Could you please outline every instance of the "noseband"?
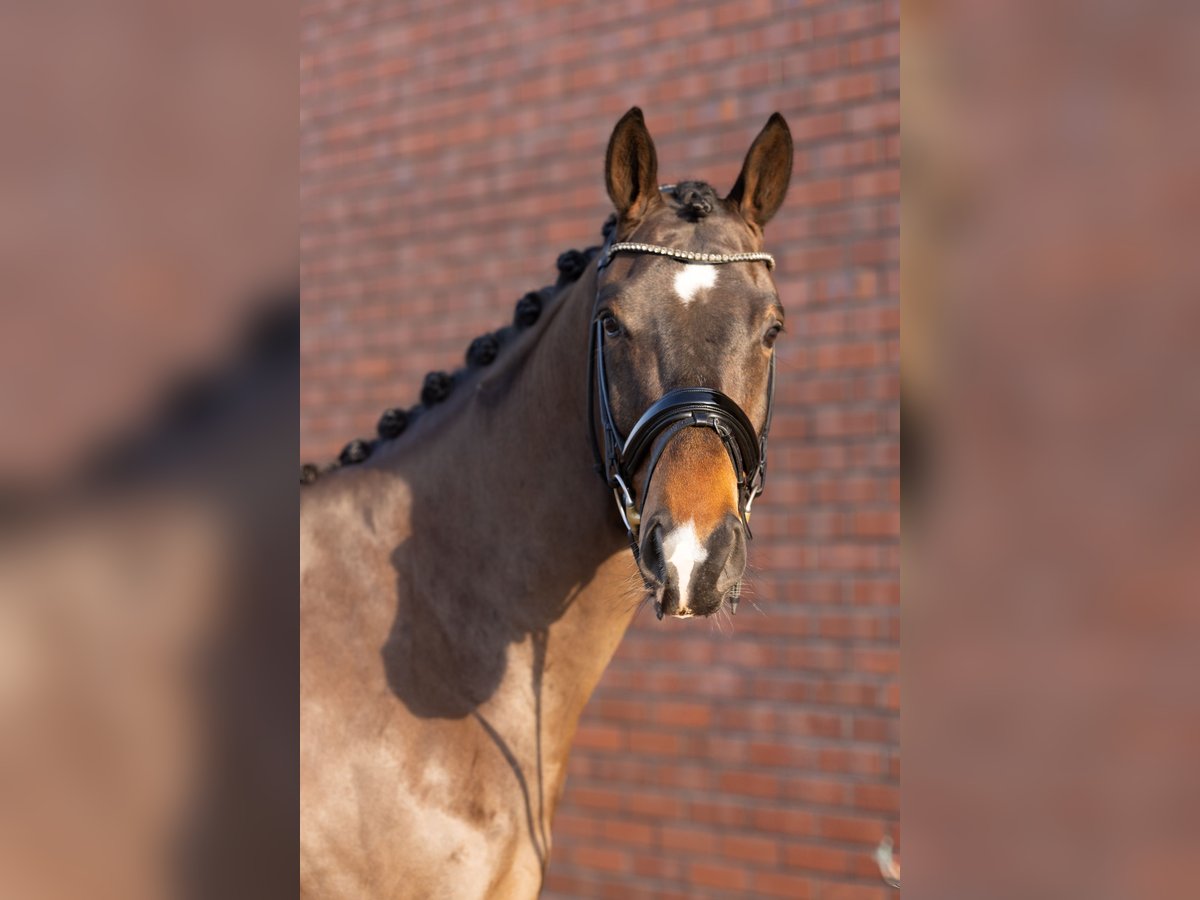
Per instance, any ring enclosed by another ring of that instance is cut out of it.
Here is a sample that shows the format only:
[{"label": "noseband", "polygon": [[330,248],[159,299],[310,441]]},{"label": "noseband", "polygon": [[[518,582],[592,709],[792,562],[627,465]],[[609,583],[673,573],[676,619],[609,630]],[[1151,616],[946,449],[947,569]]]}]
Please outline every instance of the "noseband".
[{"label": "noseband", "polygon": [[[634,556],[640,563],[639,534],[642,514],[629,485],[644,460],[650,456],[643,496],[648,496],[651,478],[668,443],[687,427],[711,428],[719,436],[729,456],[737,478],[739,513],[748,537],[752,537],[749,524],[752,503],[762,491],[765,478],[767,443],[772,413],[775,377],[775,353],[770,356],[765,422],[759,436],[742,407],[722,392],[702,387],[677,388],[667,392],[642,413],[627,437],[622,438],[612,416],[605,364],[603,323],[598,316],[593,322],[590,341],[589,394],[589,425],[596,467],[614,493],[619,513],[626,528]],[[710,254],[640,243],[620,242],[607,245],[597,269],[604,269],[619,252],[655,254],[690,263],[716,265],[736,262],[763,261],[772,269],[775,260],[767,253]],[[603,432],[603,457],[596,429],[597,417]],[[599,416],[594,405],[599,400]]]}]

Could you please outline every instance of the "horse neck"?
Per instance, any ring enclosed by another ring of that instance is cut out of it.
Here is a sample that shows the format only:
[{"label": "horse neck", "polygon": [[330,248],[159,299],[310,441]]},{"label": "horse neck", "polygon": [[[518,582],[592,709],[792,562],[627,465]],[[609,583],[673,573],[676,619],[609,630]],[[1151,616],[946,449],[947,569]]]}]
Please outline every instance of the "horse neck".
[{"label": "horse neck", "polygon": [[[437,427],[421,472],[406,473],[413,490],[428,500],[415,502],[410,530],[425,558],[418,562],[431,613],[443,620],[448,640],[464,642],[463,656],[474,659],[502,648],[505,673],[494,691],[478,690],[478,713],[508,740],[525,745],[524,735],[537,733],[539,762],[549,763],[551,773],[562,769],[577,720],[627,627],[641,595],[641,585],[609,492],[594,470],[588,423],[588,336],[596,285],[595,265],[547,307],[537,330],[485,373],[458,415],[447,409],[446,428]],[[453,546],[438,546],[439,534]]]},{"label": "horse neck", "polygon": [[594,263],[546,312],[551,317],[495,418],[511,452],[492,454],[477,446],[487,460],[490,489],[479,492],[492,514],[493,539],[506,557],[507,588],[490,596],[535,611],[529,621],[529,645],[513,646],[509,664],[514,668],[512,724],[496,721],[499,732],[527,727],[530,691],[537,715],[538,759],[551,799],[561,786],[567,756],[579,717],[627,629],[644,591],[609,489],[595,470],[589,422],[589,338],[598,274]]}]

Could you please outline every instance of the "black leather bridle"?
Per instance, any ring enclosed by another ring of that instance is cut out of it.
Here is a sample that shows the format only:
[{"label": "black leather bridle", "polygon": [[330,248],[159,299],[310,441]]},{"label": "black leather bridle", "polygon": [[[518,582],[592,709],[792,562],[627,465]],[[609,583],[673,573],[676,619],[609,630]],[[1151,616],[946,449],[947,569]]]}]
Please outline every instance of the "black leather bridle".
[{"label": "black leather bridle", "polygon": [[[630,487],[641,464],[649,455],[649,464],[643,491],[643,503],[656,467],[668,443],[686,427],[711,427],[720,436],[737,476],[739,511],[748,538],[752,537],[749,526],[751,505],[764,488],[768,434],[771,422],[775,380],[775,353],[770,356],[765,422],[759,435],[745,413],[735,401],[718,390],[700,387],[677,388],[667,392],[642,413],[627,437],[622,437],[612,415],[605,364],[603,319],[597,316],[591,325],[588,417],[596,468],[612,490],[636,560],[640,561],[639,534],[642,511]],[[689,263],[716,264],[761,260],[773,269],[774,259],[767,253],[708,254],[638,243],[623,242],[607,245],[597,268],[601,271],[618,252],[651,253]],[[603,450],[596,426],[598,419],[603,435]]]}]

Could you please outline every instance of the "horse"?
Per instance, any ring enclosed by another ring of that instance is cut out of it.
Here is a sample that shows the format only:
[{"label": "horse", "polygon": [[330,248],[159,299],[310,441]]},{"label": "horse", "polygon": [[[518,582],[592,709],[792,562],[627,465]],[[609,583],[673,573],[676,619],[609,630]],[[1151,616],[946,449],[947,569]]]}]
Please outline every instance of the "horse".
[{"label": "horse", "polygon": [[419,407],[386,411],[376,439],[351,441],[334,465],[301,471],[300,876],[302,897],[527,898],[539,895],[549,860],[551,823],[564,786],[569,750],[581,713],[638,608],[652,603],[660,618],[735,613],[745,567],[751,505],[762,489],[774,370],[774,344],[785,322],[762,232],[785,198],[794,149],[785,118],[775,112],[752,143],[733,188],[723,199],[704,181],[659,185],[655,145],[636,106],[616,123],[608,143],[603,172],[615,213],[606,224],[604,246],[562,254],[558,285],[522,297],[512,325],[472,342],[464,370],[427,375]]}]

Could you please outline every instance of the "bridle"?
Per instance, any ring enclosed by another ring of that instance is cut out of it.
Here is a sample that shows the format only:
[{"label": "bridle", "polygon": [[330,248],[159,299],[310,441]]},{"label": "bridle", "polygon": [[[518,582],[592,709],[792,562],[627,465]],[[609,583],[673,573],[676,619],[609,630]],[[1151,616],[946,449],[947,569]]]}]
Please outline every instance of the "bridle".
[{"label": "bridle", "polygon": [[[702,427],[714,429],[725,447],[737,477],[739,513],[748,538],[752,536],[749,525],[752,504],[764,488],[768,434],[771,422],[775,380],[775,351],[770,357],[765,421],[759,435],[746,414],[736,402],[722,392],[704,387],[677,388],[667,392],[642,413],[627,437],[623,438],[612,417],[604,351],[604,323],[599,315],[591,323],[588,418],[596,469],[612,490],[636,560],[640,562],[639,534],[642,512],[630,488],[634,475],[648,455],[649,463],[642,497],[648,496],[650,482],[666,445],[685,428]],[[685,262],[713,265],[761,260],[772,270],[775,261],[770,254],[758,252],[721,254],[697,252],[635,242],[619,242],[606,245],[596,270],[605,268],[617,253],[655,254]],[[596,428],[598,418],[603,434],[603,452]]]}]

